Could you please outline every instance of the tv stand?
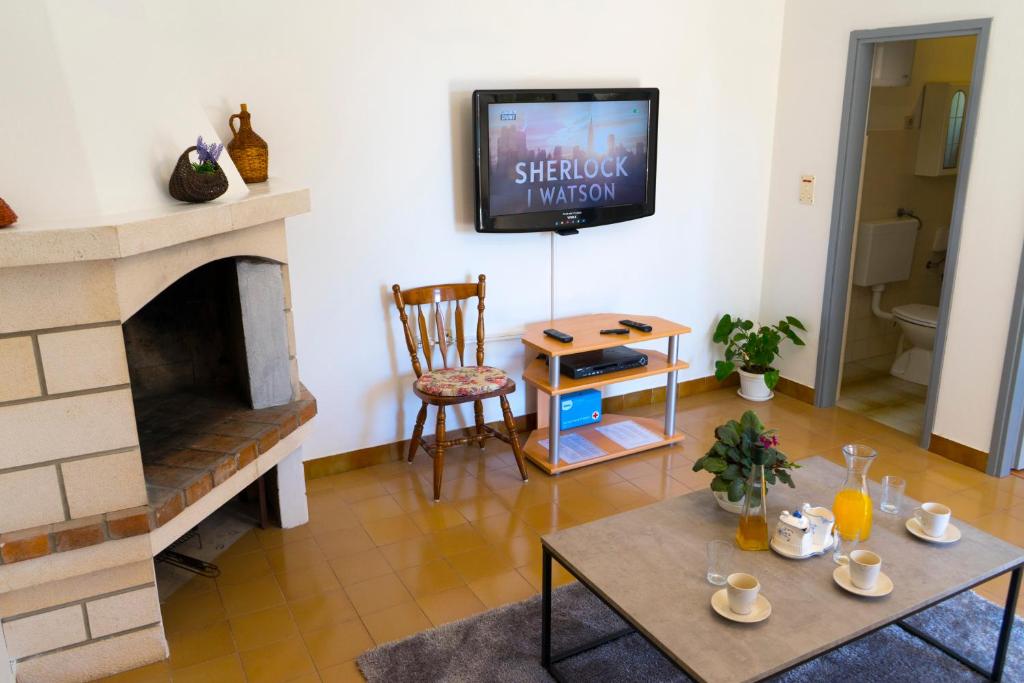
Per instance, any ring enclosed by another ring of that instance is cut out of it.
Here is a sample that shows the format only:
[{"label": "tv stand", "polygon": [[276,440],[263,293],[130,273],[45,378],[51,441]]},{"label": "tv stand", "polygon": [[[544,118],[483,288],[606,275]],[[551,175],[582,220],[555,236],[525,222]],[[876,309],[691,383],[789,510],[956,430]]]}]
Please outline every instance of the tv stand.
[{"label": "tv stand", "polygon": [[[549,360],[533,359],[524,370],[523,380],[538,390],[538,428],[531,433],[523,449],[524,455],[548,474],[555,474],[682,441],[684,435],[675,431],[676,379],[677,371],[688,368],[689,364],[677,358],[679,335],[690,333],[689,327],[660,318],[630,314],[593,314],[528,325],[521,340],[530,350],[544,354]],[[570,433],[580,435],[605,453],[575,462],[568,462],[559,458],[561,402],[564,394],[662,374],[666,375],[665,413],[663,422],[654,418],[604,413],[601,422],[573,429]],[[560,358],[568,355],[658,339],[668,339],[667,354],[646,348],[648,365],[579,379],[571,379],[560,375]],[[629,420],[658,437],[656,441],[627,449],[604,435],[599,428]],[[618,320],[631,319],[651,324],[653,331],[646,333],[632,329],[626,336],[600,334],[600,330],[619,326]],[[573,336],[573,342],[564,344],[544,335],[543,330],[552,327]],[[545,419],[543,395],[547,397],[547,415]],[[539,442],[548,441],[548,448]]]},{"label": "tv stand", "polygon": [[555,230],[556,234],[563,236],[567,236],[579,234],[579,230],[575,228],[563,228]]}]

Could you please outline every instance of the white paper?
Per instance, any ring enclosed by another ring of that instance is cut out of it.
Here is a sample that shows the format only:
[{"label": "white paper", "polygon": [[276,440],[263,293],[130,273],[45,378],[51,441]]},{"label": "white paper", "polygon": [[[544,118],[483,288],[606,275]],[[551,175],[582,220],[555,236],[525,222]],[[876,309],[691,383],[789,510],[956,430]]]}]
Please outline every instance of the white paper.
[{"label": "white paper", "polygon": [[629,420],[601,426],[596,428],[600,433],[625,449],[632,449],[663,440],[661,437],[642,427],[632,420]]},{"label": "white paper", "polygon": [[[578,433],[561,434],[559,448],[559,460],[569,463],[576,463],[606,454],[606,451],[595,445]],[[549,439],[543,439],[538,442],[544,449],[549,449]]]}]

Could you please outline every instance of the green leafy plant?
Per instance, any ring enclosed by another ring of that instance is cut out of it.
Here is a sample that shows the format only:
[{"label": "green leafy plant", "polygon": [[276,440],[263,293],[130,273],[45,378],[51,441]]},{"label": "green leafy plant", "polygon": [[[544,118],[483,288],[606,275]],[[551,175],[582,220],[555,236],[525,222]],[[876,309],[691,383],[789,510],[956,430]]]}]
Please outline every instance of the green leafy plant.
[{"label": "green leafy plant", "polygon": [[725,345],[724,360],[715,361],[715,376],[721,382],[739,367],[748,372],[764,375],[765,383],[769,389],[774,389],[779,380],[779,371],[773,367],[773,362],[779,354],[779,347],[784,339],[788,339],[798,346],[805,346],[804,342],[798,335],[795,330],[807,331],[801,321],[792,316],[788,316],[774,325],[764,325],[756,329],[752,321],[724,314],[714,330],[713,341]]},{"label": "green leafy plant", "polygon": [[746,411],[739,421],[731,420],[715,429],[716,441],[708,452],[694,463],[693,472],[704,470],[715,475],[711,483],[711,491],[726,493],[730,502],[738,502],[747,495],[752,495],[751,504],[757,506],[760,502],[760,488],[749,490],[747,481],[754,465],[763,465],[765,482],[769,486],[779,482],[795,487],[789,471],[800,466],[788,460],[787,456],[777,448],[779,441],[775,430],[765,428],[754,411]]}]

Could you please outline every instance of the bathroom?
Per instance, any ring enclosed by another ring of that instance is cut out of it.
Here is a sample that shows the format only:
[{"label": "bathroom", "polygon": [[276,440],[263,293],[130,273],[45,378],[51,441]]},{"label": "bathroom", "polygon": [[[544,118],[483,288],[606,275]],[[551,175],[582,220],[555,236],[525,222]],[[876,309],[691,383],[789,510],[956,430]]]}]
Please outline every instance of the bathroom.
[{"label": "bathroom", "polygon": [[915,436],[921,436],[932,364],[932,347],[938,322],[941,287],[946,273],[945,258],[958,175],[959,147],[964,125],[976,39],[968,36],[883,44],[877,47],[873,68],[853,262],[841,380],[838,405]]}]

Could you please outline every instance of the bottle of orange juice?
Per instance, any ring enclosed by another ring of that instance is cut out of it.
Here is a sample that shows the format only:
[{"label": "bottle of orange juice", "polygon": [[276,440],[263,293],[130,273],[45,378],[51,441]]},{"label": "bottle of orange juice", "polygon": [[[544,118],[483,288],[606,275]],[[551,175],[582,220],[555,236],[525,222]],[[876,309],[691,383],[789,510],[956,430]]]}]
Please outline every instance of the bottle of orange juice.
[{"label": "bottle of orange juice", "polygon": [[877,452],[869,446],[858,444],[849,444],[842,447],[847,466],[846,477],[833,503],[836,528],[840,536],[845,540],[867,540],[870,536],[872,521],[872,503],[867,484],[867,472],[872,462],[877,456]]}]

